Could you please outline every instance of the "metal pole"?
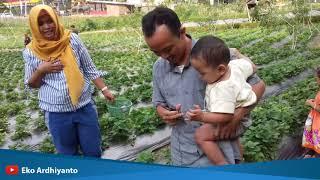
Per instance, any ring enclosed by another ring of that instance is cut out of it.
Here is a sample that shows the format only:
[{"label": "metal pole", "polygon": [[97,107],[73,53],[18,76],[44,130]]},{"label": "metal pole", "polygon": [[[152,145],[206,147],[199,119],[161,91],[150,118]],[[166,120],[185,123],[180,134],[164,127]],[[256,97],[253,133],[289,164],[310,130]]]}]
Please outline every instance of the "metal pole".
[{"label": "metal pole", "polygon": [[21,17],[23,13],[22,7],[23,8],[22,2],[23,1],[19,0],[20,4],[20,13]]},{"label": "metal pole", "polygon": [[25,0],[25,16],[27,16],[27,0]]}]

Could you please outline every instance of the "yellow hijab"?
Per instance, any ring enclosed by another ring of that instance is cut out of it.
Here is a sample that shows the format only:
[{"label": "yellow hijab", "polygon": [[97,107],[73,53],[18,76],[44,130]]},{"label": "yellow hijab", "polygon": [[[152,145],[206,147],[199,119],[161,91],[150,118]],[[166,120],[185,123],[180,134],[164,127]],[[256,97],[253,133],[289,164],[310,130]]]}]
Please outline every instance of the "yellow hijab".
[{"label": "yellow hijab", "polygon": [[[45,61],[53,61],[59,58],[64,66],[63,72],[64,71],[66,78],[67,85],[71,99],[73,105],[77,105],[80,96],[81,96],[84,84],[84,80],[83,75],[80,71],[76,61],[75,56],[71,47],[70,40],[71,32],[63,27],[60,23],[57,15],[53,9],[49,6],[45,5],[37,5],[31,9],[29,17],[29,22],[32,34],[32,39],[31,43],[27,46],[40,60]],[[56,34],[59,33],[59,40],[55,41],[50,41],[45,39],[41,34],[39,30],[38,19],[39,15],[42,10],[45,10],[50,16],[56,26]]]}]

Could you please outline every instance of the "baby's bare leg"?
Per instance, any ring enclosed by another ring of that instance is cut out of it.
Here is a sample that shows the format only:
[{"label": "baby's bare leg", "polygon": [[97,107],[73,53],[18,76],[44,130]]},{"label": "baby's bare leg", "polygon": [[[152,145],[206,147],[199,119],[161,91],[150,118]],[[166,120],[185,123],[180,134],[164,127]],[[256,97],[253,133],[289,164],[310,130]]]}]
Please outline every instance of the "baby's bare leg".
[{"label": "baby's bare leg", "polygon": [[217,129],[212,126],[214,125],[208,124],[204,124],[196,130],[195,134],[195,138],[196,142],[207,156],[208,158],[213,164],[218,165],[223,165],[228,164],[224,157],[224,156],[216,142],[213,139],[214,135],[217,133]]}]

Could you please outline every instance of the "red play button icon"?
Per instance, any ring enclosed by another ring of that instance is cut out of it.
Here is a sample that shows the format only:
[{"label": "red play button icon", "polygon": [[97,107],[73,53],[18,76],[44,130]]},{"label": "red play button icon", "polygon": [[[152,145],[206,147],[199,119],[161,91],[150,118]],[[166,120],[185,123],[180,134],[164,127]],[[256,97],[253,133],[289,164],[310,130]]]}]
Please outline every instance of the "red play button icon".
[{"label": "red play button icon", "polygon": [[9,175],[17,175],[19,171],[19,169],[18,165],[7,165],[5,169],[6,174]]}]

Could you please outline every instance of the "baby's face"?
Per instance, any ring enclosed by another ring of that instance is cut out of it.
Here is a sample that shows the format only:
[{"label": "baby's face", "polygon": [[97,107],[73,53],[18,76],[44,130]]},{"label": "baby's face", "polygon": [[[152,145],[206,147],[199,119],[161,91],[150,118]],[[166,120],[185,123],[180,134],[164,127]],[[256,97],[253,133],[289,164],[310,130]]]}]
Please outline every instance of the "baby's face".
[{"label": "baby's face", "polygon": [[202,80],[206,82],[207,84],[211,84],[215,82],[221,77],[221,73],[219,72],[218,68],[214,68],[206,63],[206,61],[202,59],[198,59],[194,58],[195,59],[191,59],[191,65],[198,71],[200,75]]}]

